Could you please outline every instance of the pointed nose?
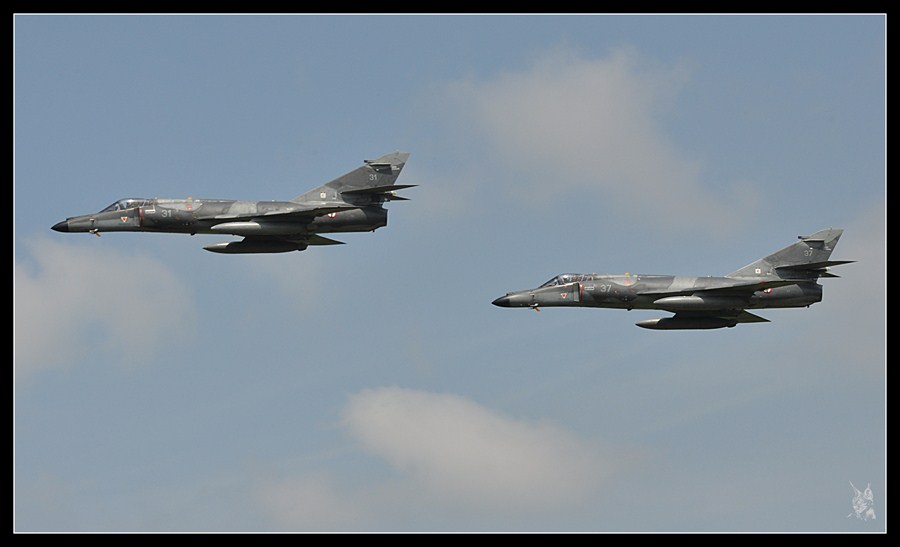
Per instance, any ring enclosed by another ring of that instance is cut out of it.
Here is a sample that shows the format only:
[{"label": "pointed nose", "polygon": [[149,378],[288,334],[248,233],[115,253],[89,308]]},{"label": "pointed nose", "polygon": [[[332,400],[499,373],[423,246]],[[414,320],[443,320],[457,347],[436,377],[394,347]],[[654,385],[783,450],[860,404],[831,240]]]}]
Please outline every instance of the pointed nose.
[{"label": "pointed nose", "polygon": [[506,296],[500,297],[494,300],[492,304],[499,307],[510,307],[511,305],[510,299],[508,295]]},{"label": "pointed nose", "polygon": [[69,227],[67,219],[66,221],[61,221],[54,225],[51,229],[58,232],[70,232]]}]

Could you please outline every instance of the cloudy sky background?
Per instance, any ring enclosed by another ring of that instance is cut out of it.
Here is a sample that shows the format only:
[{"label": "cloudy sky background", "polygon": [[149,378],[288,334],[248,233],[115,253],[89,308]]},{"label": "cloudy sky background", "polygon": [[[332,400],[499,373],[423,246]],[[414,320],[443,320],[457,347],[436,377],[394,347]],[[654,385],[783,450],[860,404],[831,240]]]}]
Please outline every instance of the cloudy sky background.
[{"label": "cloudy sky background", "polygon": [[[14,17],[14,530],[31,531],[879,531],[885,530],[885,207],[885,17],[877,16],[24,16]],[[391,203],[387,228],[339,238],[348,244],[279,255],[225,256],[201,250],[224,238],[162,234],[57,234],[49,226],[125,197],[288,199],[395,149],[412,153],[400,180],[412,201]],[[763,311],[772,322],[711,331],[652,332],[633,325],[666,312],[546,309],[543,313],[492,307],[490,300],[564,272],[722,275],[830,225],[846,230],[832,258],[859,261],[840,268],[841,279],[824,279],[824,300],[808,309]],[[861,521],[853,515],[851,484],[873,487],[877,520]]]}]

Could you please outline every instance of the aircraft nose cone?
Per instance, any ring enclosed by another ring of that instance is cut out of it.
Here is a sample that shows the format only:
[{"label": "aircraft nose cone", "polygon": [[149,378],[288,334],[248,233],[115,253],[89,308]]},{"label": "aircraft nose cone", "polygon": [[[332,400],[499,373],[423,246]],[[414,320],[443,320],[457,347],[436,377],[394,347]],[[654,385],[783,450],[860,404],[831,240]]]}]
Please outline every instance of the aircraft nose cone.
[{"label": "aircraft nose cone", "polygon": [[51,229],[58,232],[69,232],[69,230],[68,221],[61,221],[54,225]]},{"label": "aircraft nose cone", "polygon": [[496,299],[491,303],[494,305],[500,307],[510,307],[510,300],[509,296],[504,296]]}]

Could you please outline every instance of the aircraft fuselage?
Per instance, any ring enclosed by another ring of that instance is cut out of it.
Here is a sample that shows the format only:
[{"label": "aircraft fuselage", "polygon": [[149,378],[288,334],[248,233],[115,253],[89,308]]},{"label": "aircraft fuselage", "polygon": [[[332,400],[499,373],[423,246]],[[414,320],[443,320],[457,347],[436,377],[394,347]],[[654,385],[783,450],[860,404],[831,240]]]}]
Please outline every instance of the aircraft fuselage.
[{"label": "aircraft fuselage", "polygon": [[[72,217],[54,226],[54,230],[62,232],[151,232],[201,234],[229,234],[243,236],[288,236],[304,234],[372,231],[387,224],[387,210],[379,205],[370,205],[352,209],[335,211],[311,218],[290,219],[290,213],[308,210],[308,205],[282,201],[246,201],[211,199],[165,199],[156,198],[121,200],[97,213]],[[226,220],[235,217],[242,218],[236,221]],[[267,215],[279,216],[267,220]]]},{"label": "aircraft fuselage", "polygon": [[543,307],[564,306],[627,309],[653,309],[679,312],[804,307],[822,300],[822,286],[813,281],[777,287],[770,287],[749,293],[745,290],[737,290],[730,294],[728,288],[748,280],[723,277],[697,277],[662,275],[623,275],[563,274],[534,289],[511,292],[495,300],[494,304],[503,307]]}]

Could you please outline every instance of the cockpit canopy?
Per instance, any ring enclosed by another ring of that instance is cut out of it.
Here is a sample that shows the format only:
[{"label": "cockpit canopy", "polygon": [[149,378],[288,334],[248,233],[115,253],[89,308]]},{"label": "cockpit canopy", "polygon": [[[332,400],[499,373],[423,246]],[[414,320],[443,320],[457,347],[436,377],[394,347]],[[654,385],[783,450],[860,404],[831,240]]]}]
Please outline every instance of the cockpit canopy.
[{"label": "cockpit canopy", "polygon": [[575,282],[589,283],[600,282],[608,285],[613,284],[619,285],[627,287],[633,285],[641,280],[641,276],[626,272],[624,275],[611,275],[585,274],[561,274],[552,278],[538,288],[552,287],[562,285],[566,285]]},{"label": "cockpit canopy", "polygon": [[101,212],[106,212],[119,211],[139,207],[143,207],[151,204],[152,199],[140,198],[125,198],[117,201],[100,211]]},{"label": "cockpit canopy", "polygon": [[562,274],[552,278],[540,286],[539,288],[550,287],[567,284],[578,281],[584,282],[585,281],[590,281],[593,279],[593,275],[589,274]]}]

